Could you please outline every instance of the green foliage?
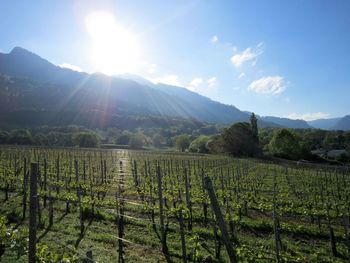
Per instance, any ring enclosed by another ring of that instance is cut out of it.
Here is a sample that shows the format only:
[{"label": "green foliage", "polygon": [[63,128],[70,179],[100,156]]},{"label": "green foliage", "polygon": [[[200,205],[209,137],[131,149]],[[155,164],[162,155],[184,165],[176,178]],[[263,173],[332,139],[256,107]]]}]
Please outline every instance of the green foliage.
[{"label": "green foliage", "polygon": [[184,152],[189,146],[191,141],[190,140],[189,136],[184,134],[183,135],[179,135],[176,139],[176,143],[175,144],[177,149],[181,151],[182,152]]},{"label": "green foliage", "polygon": [[78,262],[78,258],[74,255],[69,254],[66,252],[62,253],[64,254],[58,253],[56,253],[50,249],[48,245],[44,244],[38,244],[36,245],[37,249],[37,254],[36,252],[37,261],[41,263],[54,263],[58,262],[63,263],[71,263]]},{"label": "green foliage", "polygon": [[331,133],[327,133],[323,141],[323,147],[328,150],[335,149],[344,149],[346,146],[346,138],[343,134],[342,132],[333,132]]},{"label": "green foliage", "polygon": [[323,142],[326,135],[327,134],[333,132],[329,132],[322,130],[316,129],[318,130],[313,130],[309,129],[311,130],[304,130],[306,131],[299,130],[297,131],[302,141],[302,146],[308,151],[315,150],[319,149],[323,147]]},{"label": "green foliage", "polygon": [[76,144],[80,147],[91,148],[97,147],[99,144],[99,138],[97,134],[92,132],[81,132],[77,134],[74,139]]},{"label": "green foliage", "polygon": [[191,152],[204,153],[208,153],[209,149],[208,150],[207,144],[210,138],[211,137],[207,136],[201,135],[193,141],[191,143],[189,147],[189,151]]},{"label": "green foliage", "polygon": [[129,144],[131,148],[136,149],[141,149],[145,143],[145,139],[143,134],[135,134],[130,137],[130,139]]},{"label": "green foliage", "polygon": [[223,137],[218,135],[219,136],[214,136],[208,141],[206,146],[207,146],[209,152],[212,153],[221,153],[225,152],[225,143]]},{"label": "green foliage", "polygon": [[30,131],[23,129],[17,129],[19,130],[14,130],[10,132],[8,139],[8,143],[13,144],[28,145],[33,144],[33,140],[32,135],[30,132]]},{"label": "green foliage", "polygon": [[117,136],[116,143],[117,144],[124,145],[128,145],[130,140],[131,134],[129,133],[124,133],[118,137]]},{"label": "green foliage", "polygon": [[296,134],[292,131],[288,129],[280,129],[275,132],[273,137],[269,144],[269,148],[270,152],[276,156],[295,160],[301,158],[302,156],[302,149],[299,142],[300,140]]},{"label": "green foliage", "polygon": [[38,133],[34,135],[33,140],[35,145],[41,145],[39,146],[49,145],[49,141],[47,136],[44,134],[42,133]]},{"label": "green foliage", "polygon": [[252,156],[257,155],[259,151],[257,142],[253,135],[251,127],[249,123],[242,122],[234,124],[229,128],[225,129],[222,135],[225,145],[226,150],[234,155],[245,156]]},{"label": "green foliage", "polygon": [[164,140],[163,136],[162,136],[158,133],[156,133],[152,138],[152,142],[153,146],[157,148],[161,147],[162,144]]},{"label": "green foliage", "polygon": [[9,136],[8,132],[0,130],[0,144],[6,144],[8,141],[8,136]]},{"label": "green foliage", "polygon": [[257,119],[254,113],[253,112],[250,119],[251,129],[252,131],[252,135],[253,139],[257,142],[255,143],[259,143],[259,137],[258,130]]}]

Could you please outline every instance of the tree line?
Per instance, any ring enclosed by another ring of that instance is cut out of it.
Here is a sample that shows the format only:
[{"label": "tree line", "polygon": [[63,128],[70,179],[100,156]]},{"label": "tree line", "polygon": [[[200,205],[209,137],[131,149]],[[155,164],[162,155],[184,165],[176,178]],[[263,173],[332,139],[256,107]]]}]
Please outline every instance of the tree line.
[{"label": "tree line", "polygon": [[265,157],[272,156],[294,160],[326,161],[321,157],[312,153],[316,150],[330,151],[335,150],[342,150],[346,153],[336,157],[338,161],[348,162],[350,147],[350,131],[329,131],[314,129],[258,128],[256,115],[252,113],[250,122],[239,122],[227,127],[222,127],[208,124],[192,128],[187,126],[149,127],[126,130],[115,128],[109,128],[105,130],[93,130],[74,125],[55,127],[44,126],[39,128],[7,130],[0,130],[0,144],[36,145],[40,146],[89,147],[124,148],[141,149],[145,148],[168,149],[176,149],[182,152],[213,153],[227,153],[237,156]]}]

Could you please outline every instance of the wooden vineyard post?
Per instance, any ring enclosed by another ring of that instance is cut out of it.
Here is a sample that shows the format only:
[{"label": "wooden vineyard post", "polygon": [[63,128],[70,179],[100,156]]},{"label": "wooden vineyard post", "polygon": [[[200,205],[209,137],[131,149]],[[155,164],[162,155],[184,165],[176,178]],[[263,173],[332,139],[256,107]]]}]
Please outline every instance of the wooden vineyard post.
[{"label": "wooden vineyard post", "polygon": [[124,259],[123,243],[124,233],[124,204],[122,196],[123,191],[124,177],[123,163],[124,162],[120,161],[119,174],[120,175],[118,183],[118,195],[117,193],[119,207],[118,218],[118,263],[122,263],[125,262]]},{"label": "wooden vineyard post", "polygon": [[[180,230],[181,240],[182,254],[183,262],[186,263],[187,263],[187,257],[186,244],[185,231],[184,229],[183,212],[182,206],[180,205],[179,210],[179,218]],[[179,199],[181,205],[182,201],[181,192],[180,190],[178,191]]]},{"label": "wooden vineyard post", "polygon": [[60,172],[59,166],[60,160],[59,162],[59,157],[57,157],[56,164],[56,180],[57,184],[56,188],[57,196],[59,193],[59,188]]},{"label": "wooden vineyard post", "polygon": [[184,174],[185,172],[185,182],[186,200],[187,208],[189,209],[189,213],[188,228],[191,232],[192,228],[192,206],[191,201],[190,190],[189,173],[185,167]]},{"label": "wooden vineyard post", "polygon": [[274,171],[273,180],[273,222],[275,241],[275,246],[276,256],[277,262],[280,262],[280,257],[279,255],[281,247],[281,243],[279,231],[279,225],[277,211],[277,206],[276,201],[277,203],[276,196],[276,188],[277,184],[276,179],[276,171]]},{"label": "wooden vineyard post", "polygon": [[182,208],[179,209],[179,214],[180,230],[181,238],[182,254],[183,262],[186,263],[187,263],[187,257],[186,246],[186,242],[184,230],[184,226],[183,217]]},{"label": "wooden vineyard post", "polygon": [[134,182],[136,187],[138,188],[139,186],[139,182],[137,168],[137,164],[135,159],[133,162],[133,168],[134,174],[133,172],[134,178]]},{"label": "wooden vineyard post", "polygon": [[103,163],[103,168],[104,180],[104,184],[107,184],[107,170],[106,166],[107,168],[106,164],[106,160],[104,160]]},{"label": "wooden vineyard post", "polygon": [[331,223],[330,208],[330,195],[329,191],[328,178],[327,173],[325,173],[326,193],[327,200],[326,201],[326,206],[327,224],[329,232],[330,238],[330,245],[332,253],[332,254],[335,258],[338,254],[336,245],[336,241],[333,228]]},{"label": "wooden vineyard post", "polygon": [[37,189],[38,163],[31,163],[30,185],[30,209],[29,214],[30,212],[29,225],[29,239],[28,258],[28,262],[31,263],[35,263],[36,261],[36,244],[37,220],[36,215],[37,217],[37,206],[38,202]]},{"label": "wooden vineyard post", "polygon": [[104,183],[104,168],[103,164],[102,155],[101,156],[100,164],[101,176],[101,183],[99,184],[103,185]]},{"label": "wooden vineyard post", "polygon": [[5,171],[4,172],[6,182],[5,193],[5,200],[3,201],[8,201],[9,197],[9,188],[10,186],[8,181],[9,179],[8,173]]},{"label": "wooden vineyard post", "polygon": [[92,250],[88,250],[86,253],[86,258],[85,262],[88,263],[94,263]]},{"label": "wooden vineyard post", "polygon": [[51,195],[51,189],[49,192],[49,226],[50,228],[53,224],[53,197]]},{"label": "wooden vineyard post", "polygon": [[45,194],[44,195],[43,205],[45,209],[46,208],[47,198],[47,192],[46,194],[47,188],[47,161],[48,160],[44,159],[44,183],[43,185]]},{"label": "wooden vineyard post", "polygon": [[84,227],[83,212],[81,202],[81,188],[79,175],[78,170],[78,162],[76,159],[74,163],[75,168],[75,172],[77,187],[77,193],[79,209],[80,227],[80,236],[83,236],[84,231]]},{"label": "wooden vineyard post", "polygon": [[223,218],[219,205],[219,204],[216,198],[215,192],[210,178],[206,176],[205,178],[204,176],[204,187],[207,191],[211,202],[212,207],[214,212],[220,229],[222,234],[222,238],[226,248],[231,263],[233,263],[238,262],[237,257],[234,250],[230,240],[226,225]]},{"label": "wooden vineyard post", "polygon": [[27,188],[28,180],[27,165],[27,161],[25,157],[24,160],[24,168],[23,191],[23,205],[22,220],[24,220],[26,215],[27,201]]},{"label": "wooden vineyard post", "polygon": [[160,168],[159,164],[157,164],[157,171],[158,189],[159,207],[160,218],[161,238],[162,247],[162,251],[165,255],[168,252],[166,240],[166,235],[164,223],[164,219],[163,202],[162,183]]},{"label": "wooden vineyard post", "polygon": [[[86,162],[87,161],[83,160],[83,177],[84,185],[86,182]],[[84,194],[86,194],[85,191],[84,189]]]},{"label": "wooden vineyard post", "polygon": [[[207,216],[208,212],[207,210],[208,206],[207,202],[205,201],[207,200],[203,200],[202,204],[203,206],[203,211],[204,221],[206,225],[208,221],[208,220]],[[204,184],[204,171],[202,167],[200,175],[203,183]],[[205,192],[203,189],[203,197]],[[203,184],[203,188],[205,188],[205,187]]]}]

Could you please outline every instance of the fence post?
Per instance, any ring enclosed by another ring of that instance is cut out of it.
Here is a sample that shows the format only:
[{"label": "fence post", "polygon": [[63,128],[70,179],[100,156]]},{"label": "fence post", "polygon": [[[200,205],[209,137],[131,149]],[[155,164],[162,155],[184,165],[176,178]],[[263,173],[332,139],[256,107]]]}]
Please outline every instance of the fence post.
[{"label": "fence post", "polygon": [[279,226],[277,211],[277,206],[276,201],[277,203],[276,192],[277,183],[276,180],[276,172],[274,172],[273,179],[273,224],[275,240],[275,246],[276,258],[277,262],[280,262],[280,256],[281,242],[279,234],[279,229],[278,224]]},{"label": "fence post", "polygon": [[27,160],[28,159],[24,158],[24,169],[23,190],[23,205],[22,220],[24,220],[26,215],[27,203],[27,187],[28,181],[27,164]]},{"label": "fence post", "polygon": [[215,214],[222,234],[222,238],[224,243],[231,262],[232,263],[238,262],[237,259],[235,252],[233,249],[233,245],[231,243],[228,233],[227,228],[225,223],[220,209],[219,204],[216,198],[215,192],[213,187],[211,179],[207,176],[204,179],[204,187],[208,192],[212,207]]},{"label": "fence post", "polygon": [[35,263],[36,261],[36,241],[37,222],[36,218],[38,201],[37,190],[37,182],[38,168],[38,164],[36,163],[31,163],[30,185],[30,208],[29,215],[30,213],[29,222],[29,251],[28,262],[31,263]]},{"label": "fence post", "polygon": [[47,161],[48,160],[44,159],[44,182],[43,186],[45,194],[44,193],[44,197],[43,204],[44,208],[46,208],[47,200]]},{"label": "fence post", "polygon": [[189,210],[188,229],[191,230],[192,230],[192,206],[190,192],[189,172],[186,168],[185,168],[184,170],[185,176],[185,185],[186,199],[186,203],[187,207]]},{"label": "fence post", "polygon": [[124,203],[122,194],[124,189],[123,190],[124,182],[124,176],[123,163],[124,162],[120,161],[119,173],[118,194],[118,198],[119,198],[118,202],[119,206],[118,225],[118,263],[123,263],[124,259],[123,254],[124,254],[123,247],[124,227]]},{"label": "fence post", "polygon": [[92,250],[88,250],[86,253],[86,258],[85,262],[88,263],[94,263]]},{"label": "fence post", "polygon": [[83,211],[81,201],[81,187],[79,174],[78,169],[78,162],[76,159],[74,162],[75,172],[77,187],[77,193],[79,209],[80,227],[80,236],[82,237],[84,233],[84,226]]},{"label": "fence post", "polygon": [[164,223],[163,201],[162,184],[162,180],[161,176],[160,167],[158,163],[157,166],[157,172],[158,190],[159,204],[160,222],[161,234],[162,252],[166,254],[167,254],[168,251],[166,241],[166,235]]}]

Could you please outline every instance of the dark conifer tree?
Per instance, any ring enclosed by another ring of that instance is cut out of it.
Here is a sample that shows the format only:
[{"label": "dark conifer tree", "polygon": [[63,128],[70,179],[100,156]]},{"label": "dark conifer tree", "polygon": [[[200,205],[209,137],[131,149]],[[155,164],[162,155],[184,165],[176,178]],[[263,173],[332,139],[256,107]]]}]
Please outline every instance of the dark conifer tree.
[{"label": "dark conifer tree", "polygon": [[254,113],[253,112],[250,119],[252,132],[253,139],[254,139],[256,143],[259,143],[258,127],[257,123],[257,119]]}]

